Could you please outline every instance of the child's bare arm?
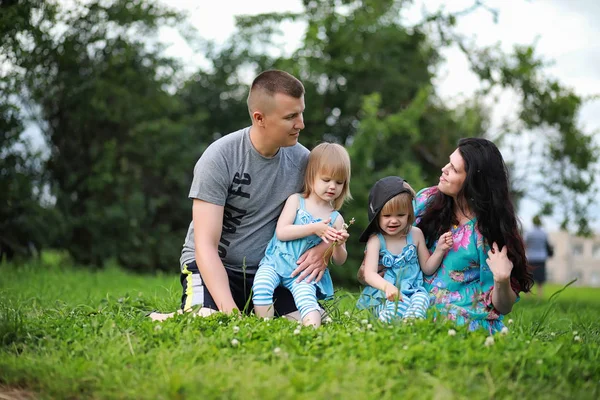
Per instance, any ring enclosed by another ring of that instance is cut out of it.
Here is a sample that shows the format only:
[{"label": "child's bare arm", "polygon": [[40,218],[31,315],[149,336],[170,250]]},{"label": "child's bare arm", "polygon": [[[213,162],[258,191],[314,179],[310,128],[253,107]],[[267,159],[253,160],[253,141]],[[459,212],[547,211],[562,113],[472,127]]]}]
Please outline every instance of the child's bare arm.
[{"label": "child's bare arm", "polygon": [[321,237],[326,242],[335,240],[338,232],[327,224],[331,221],[329,219],[324,221],[303,225],[294,225],[294,222],[299,202],[297,194],[292,194],[287,200],[278,220],[276,231],[277,238],[282,241],[289,241],[309,236],[315,234]]},{"label": "child's bare arm", "polygon": [[333,262],[337,265],[342,265],[346,261],[347,257],[346,242],[349,237],[348,231],[344,228],[344,219],[340,214],[333,225],[337,229],[339,238],[335,242],[336,244],[333,248],[333,255],[332,253]]}]

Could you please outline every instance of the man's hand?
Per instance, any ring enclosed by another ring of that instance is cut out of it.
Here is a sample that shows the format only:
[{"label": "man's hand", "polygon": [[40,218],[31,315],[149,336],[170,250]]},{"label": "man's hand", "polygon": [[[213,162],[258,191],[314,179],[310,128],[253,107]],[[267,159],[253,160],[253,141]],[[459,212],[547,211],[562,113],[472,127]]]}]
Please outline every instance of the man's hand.
[{"label": "man's hand", "polygon": [[315,282],[319,282],[327,268],[327,266],[323,260],[326,249],[328,245],[324,242],[306,251],[297,261],[298,267],[292,272],[291,277],[298,275],[296,282],[300,282],[305,281],[306,283]]}]

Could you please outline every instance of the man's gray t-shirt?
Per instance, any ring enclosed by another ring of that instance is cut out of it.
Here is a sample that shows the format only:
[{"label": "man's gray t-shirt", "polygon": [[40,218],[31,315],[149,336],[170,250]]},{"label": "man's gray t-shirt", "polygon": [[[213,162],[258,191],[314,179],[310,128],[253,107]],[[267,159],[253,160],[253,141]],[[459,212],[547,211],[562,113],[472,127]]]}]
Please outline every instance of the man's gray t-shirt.
[{"label": "man's gray t-shirt", "polygon": [[[274,233],[277,221],[285,202],[290,195],[301,191],[309,152],[305,147],[298,143],[292,147],[281,147],[274,157],[268,158],[259,154],[250,142],[249,127],[220,138],[209,146],[199,159],[194,169],[194,176],[189,195],[190,199],[198,199],[224,207],[224,214],[222,232],[218,251],[225,268],[236,271],[242,271],[244,263],[247,273],[254,274],[269,242]],[[182,267],[195,259],[193,220],[188,229],[180,260]]]}]

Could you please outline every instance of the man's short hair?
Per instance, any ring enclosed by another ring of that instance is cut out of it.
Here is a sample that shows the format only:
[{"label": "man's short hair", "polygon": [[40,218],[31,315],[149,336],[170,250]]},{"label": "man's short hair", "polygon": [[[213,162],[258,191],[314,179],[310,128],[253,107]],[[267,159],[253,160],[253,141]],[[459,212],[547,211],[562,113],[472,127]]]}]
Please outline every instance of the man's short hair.
[{"label": "man's short hair", "polygon": [[303,84],[294,76],[284,71],[278,70],[268,70],[259,74],[254,80],[251,86],[247,102],[249,111],[251,116],[260,97],[265,96],[272,97],[278,93],[290,96],[295,98],[299,98],[303,96],[305,92]]}]

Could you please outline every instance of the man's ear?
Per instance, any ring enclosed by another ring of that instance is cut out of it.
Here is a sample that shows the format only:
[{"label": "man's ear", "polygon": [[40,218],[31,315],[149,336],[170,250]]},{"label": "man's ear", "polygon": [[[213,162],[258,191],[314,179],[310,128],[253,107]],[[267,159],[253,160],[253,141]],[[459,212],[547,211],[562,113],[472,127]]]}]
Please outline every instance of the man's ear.
[{"label": "man's ear", "polygon": [[265,118],[264,114],[259,111],[254,111],[252,114],[252,119],[253,121],[257,126],[264,127],[265,123]]}]

